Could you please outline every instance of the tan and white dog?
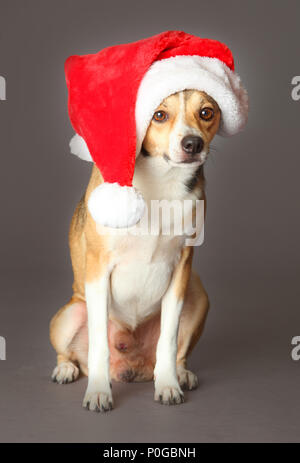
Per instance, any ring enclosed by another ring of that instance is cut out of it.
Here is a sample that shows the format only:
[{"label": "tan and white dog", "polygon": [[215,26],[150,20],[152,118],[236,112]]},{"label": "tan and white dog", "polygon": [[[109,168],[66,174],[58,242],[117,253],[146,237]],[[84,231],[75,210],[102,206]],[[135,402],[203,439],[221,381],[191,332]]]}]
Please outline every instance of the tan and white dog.
[{"label": "tan and white dog", "polygon": [[[113,407],[111,379],[125,382],[155,380],[155,399],[163,404],[179,404],[183,402],[183,388],[194,389],[198,383],[197,376],[186,367],[187,357],[195,345],[203,329],[209,304],[207,295],[198,276],[192,269],[193,247],[185,246],[185,236],[163,235],[136,236],[132,235],[120,236],[108,233],[99,233],[99,229],[89,213],[87,205],[91,192],[103,181],[99,169],[94,166],[88,187],[73,216],[69,234],[71,255],[74,274],[73,297],[52,319],[50,329],[51,342],[57,353],[57,364],[52,375],[53,380],[61,384],[72,382],[78,378],[80,371],[88,377],[88,385],[83,404],[88,409],[96,411],[107,411]],[[152,200],[188,200],[205,199],[203,165],[208,155],[210,142],[218,131],[220,120],[220,110],[216,102],[206,93],[195,90],[186,90],[170,96],[164,100],[156,110],[145,137],[141,153],[137,158],[133,184],[142,192],[147,204]]]}]

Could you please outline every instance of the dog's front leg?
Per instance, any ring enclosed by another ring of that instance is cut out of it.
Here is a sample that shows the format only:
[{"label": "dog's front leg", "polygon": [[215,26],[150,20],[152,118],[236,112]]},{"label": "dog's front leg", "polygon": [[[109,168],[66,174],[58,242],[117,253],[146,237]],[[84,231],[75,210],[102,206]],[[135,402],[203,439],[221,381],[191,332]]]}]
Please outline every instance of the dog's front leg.
[{"label": "dog's front leg", "polygon": [[88,385],[84,399],[83,406],[90,410],[103,412],[113,409],[113,404],[109,368],[108,322],[108,297],[110,273],[109,266],[103,258],[100,269],[98,256],[91,255],[87,257],[87,276],[85,288],[88,316],[88,334],[89,340],[88,363]]},{"label": "dog's front leg", "polygon": [[181,389],[178,381],[176,367],[177,345],[177,339],[180,316],[184,300],[184,297],[190,274],[192,258],[192,248],[187,247],[183,249],[180,261],[174,271],[170,285],[162,300],[161,315],[161,330],[156,352],[156,363],[154,371],[155,383],[155,400],[167,405],[183,403],[184,399],[184,395]]}]

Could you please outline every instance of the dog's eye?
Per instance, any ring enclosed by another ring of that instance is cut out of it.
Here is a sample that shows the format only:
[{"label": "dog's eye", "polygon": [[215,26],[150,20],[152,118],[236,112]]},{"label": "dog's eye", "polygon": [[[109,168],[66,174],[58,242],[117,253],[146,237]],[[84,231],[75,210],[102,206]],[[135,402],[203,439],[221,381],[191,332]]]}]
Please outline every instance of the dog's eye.
[{"label": "dog's eye", "polygon": [[166,112],[159,110],[160,111],[156,111],[153,116],[153,119],[158,122],[162,122],[166,121],[168,117]]},{"label": "dog's eye", "polygon": [[210,121],[213,117],[214,116],[214,112],[213,109],[206,107],[201,110],[199,116],[200,114],[200,118],[206,121]]}]

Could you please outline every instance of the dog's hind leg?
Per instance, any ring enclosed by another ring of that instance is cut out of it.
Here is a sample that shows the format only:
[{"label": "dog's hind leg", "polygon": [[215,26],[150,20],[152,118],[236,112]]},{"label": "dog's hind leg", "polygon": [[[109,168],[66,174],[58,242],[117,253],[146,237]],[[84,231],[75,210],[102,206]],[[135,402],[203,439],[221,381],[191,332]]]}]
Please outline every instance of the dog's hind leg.
[{"label": "dog's hind leg", "polygon": [[187,357],[195,346],[203,330],[209,306],[209,301],[200,279],[196,273],[192,271],[185,298],[185,300],[180,319],[178,338],[177,369],[177,373],[180,386],[185,389],[191,390],[196,388],[198,385],[198,379],[196,374],[186,368]]},{"label": "dog's hind leg", "polygon": [[76,335],[86,323],[86,303],[73,297],[68,304],[58,311],[51,321],[50,326],[50,340],[57,353],[57,365],[54,369],[52,375],[52,380],[60,384],[65,384],[75,381],[79,375],[79,369],[76,354],[72,346],[72,341]]}]

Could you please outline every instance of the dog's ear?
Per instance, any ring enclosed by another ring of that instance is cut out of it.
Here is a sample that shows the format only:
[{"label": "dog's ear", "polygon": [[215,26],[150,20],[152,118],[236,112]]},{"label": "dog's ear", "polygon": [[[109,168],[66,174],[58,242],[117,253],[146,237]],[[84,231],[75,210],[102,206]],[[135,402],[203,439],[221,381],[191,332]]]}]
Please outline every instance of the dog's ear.
[{"label": "dog's ear", "polygon": [[69,145],[71,153],[77,156],[81,159],[85,161],[92,162],[94,162],[90,154],[89,150],[85,141],[82,137],[77,134],[75,134],[70,141]]}]

